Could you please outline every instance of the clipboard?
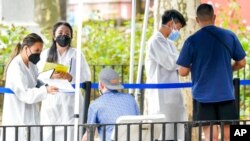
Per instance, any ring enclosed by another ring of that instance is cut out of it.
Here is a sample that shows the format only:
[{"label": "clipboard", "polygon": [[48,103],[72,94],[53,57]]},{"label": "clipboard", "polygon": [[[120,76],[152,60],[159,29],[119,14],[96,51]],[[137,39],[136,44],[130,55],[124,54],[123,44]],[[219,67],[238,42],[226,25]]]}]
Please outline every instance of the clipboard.
[{"label": "clipboard", "polygon": [[37,78],[37,79],[42,80],[46,79],[50,79],[55,71],[55,69],[51,69],[43,72],[40,72]]},{"label": "clipboard", "polygon": [[43,82],[51,86],[54,86],[58,88],[59,90],[59,92],[66,93],[74,93],[75,91],[75,90],[69,81],[64,79],[44,79]]}]

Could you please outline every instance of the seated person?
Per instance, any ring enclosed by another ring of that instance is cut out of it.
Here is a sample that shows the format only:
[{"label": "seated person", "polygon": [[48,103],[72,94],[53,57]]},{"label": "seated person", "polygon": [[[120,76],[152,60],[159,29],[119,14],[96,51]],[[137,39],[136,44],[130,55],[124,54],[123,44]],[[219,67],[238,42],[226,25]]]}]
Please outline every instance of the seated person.
[{"label": "seated person", "polygon": [[[115,124],[117,119],[121,116],[128,115],[139,115],[139,111],[138,106],[133,96],[129,94],[122,93],[117,90],[119,90],[123,89],[123,87],[120,83],[119,79],[119,75],[113,69],[109,68],[105,68],[100,72],[99,77],[99,89],[101,96],[92,103],[91,104],[88,111],[88,118],[87,123],[90,124]],[[111,135],[113,130],[113,126],[106,126],[106,141],[110,141]],[[103,135],[103,127],[98,127],[98,129],[99,139],[102,140]],[[87,141],[87,131],[83,136],[82,141]]]}]

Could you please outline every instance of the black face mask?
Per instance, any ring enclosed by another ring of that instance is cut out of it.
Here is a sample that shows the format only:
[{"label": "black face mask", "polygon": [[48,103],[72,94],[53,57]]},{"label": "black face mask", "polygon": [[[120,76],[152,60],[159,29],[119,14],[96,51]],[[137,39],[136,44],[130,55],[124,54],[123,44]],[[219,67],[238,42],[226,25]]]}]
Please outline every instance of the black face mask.
[{"label": "black face mask", "polygon": [[62,47],[66,47],[70,44],[71,40],[71,38],[69,36],[65,35],[59,35],[58,37],[57,35],[56,42]]},{"label": "black face mask", "polygon": [[40,53],[35,53],[33,54],[32,54],[28,57],[29,61],[33,63],[33,64],[37,64],[40,59]]}]

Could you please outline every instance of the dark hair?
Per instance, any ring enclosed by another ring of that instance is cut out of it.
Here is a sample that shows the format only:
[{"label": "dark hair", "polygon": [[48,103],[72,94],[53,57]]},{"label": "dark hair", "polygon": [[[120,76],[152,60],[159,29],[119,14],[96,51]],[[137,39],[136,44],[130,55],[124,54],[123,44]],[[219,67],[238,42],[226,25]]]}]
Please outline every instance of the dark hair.
[{"label": "dark hair", "polygon": [[165,11],[163,15],[162,16],[162,25],[163,25],[172,20],[173,19],[176,23],[180,23],[182,26],[183,28],[186,24],[186,21],[182,14],[176,10],[172,9],[173,10],[169,10]]},{"label": "dark hair", "polygon": [[24,38],[22,42],[23,43],[18,43],[15,48],[13,52],[11,53],[10,58],[6,66],[6,68],[4,73],[4,77],[5,79],[5,75],[8,67],[10,63],[13,59],[15,57],[23,50],[24,46],[26,46],[30,47],[34,45],[35,43],[40,42],[38,43],[43,43],[43,42],[42,38],[37,34],[35,33],[31,33],[29,34],[25,37]]},{"label": "dark hair", "polygon": [[70,29],[71,37],[72,39],[73,37],[73,30],[70,24],[66,22],[64,22],[60,21],[62,22],[57,22],[53,27],[53,31],[52,44],[49,50],[47,60],[49,62],[57,62],[58,60],[57,52],[56,41],[54,39],[56,30],[62,25],[66,26]]},{"label": "dark hair", "polygon": [[207,20],[211,20],[213,18],[214,14],[214,10],[212,6],[212,5],[204,3],[202,4],[200,4],[197,9],[196,14],[200,21],[201,20],[205,21]]}]

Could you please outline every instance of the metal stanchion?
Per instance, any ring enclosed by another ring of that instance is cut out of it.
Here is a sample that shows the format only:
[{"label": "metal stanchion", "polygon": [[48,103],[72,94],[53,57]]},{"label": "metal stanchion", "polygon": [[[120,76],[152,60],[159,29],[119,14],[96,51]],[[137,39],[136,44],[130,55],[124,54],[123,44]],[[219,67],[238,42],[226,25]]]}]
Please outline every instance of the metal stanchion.
[{"label": "metal stanchion", "polygon": [[236,98],[235,101],[236,106],[238,115],[238,120],[240,116],[240,79],[238,78],[234,78],[233,81],[234,88],[235,98]]},{"label": "metal stanchion", "polygon": [[[140,105],[140,111],[141,115],[143,115],[144,109],[144,100],[145,96],[144,92],[145,92],[142,88],[140,91],[141,100]],[[144,79],[143,78],[145,66],[143,64],[142,68],[141,72],[142,70],[141,75],[141,85],[144,81]]]},{"label": "metal stanchion", "polygon": [[[83,88],[85,91],[84,106],[84,110],[83,123],[86,123],[87,121],[88,110],[90,102],[91,90],[91,82],[89,81],[85,81],[87,82],[83,83]],[[87,128],[83,128],[83,133],[85,133],[86,129]]]}]

